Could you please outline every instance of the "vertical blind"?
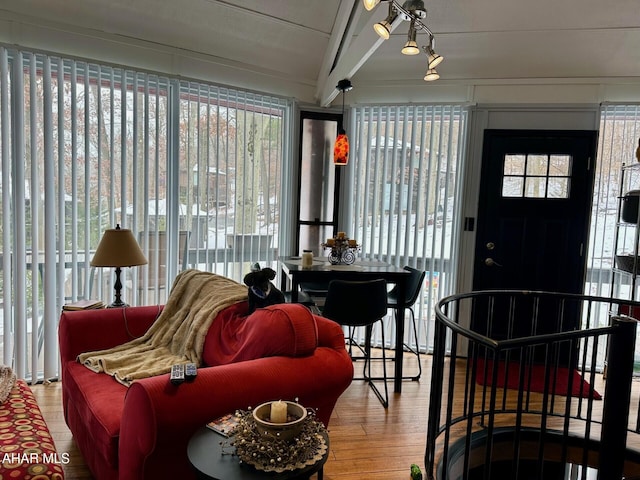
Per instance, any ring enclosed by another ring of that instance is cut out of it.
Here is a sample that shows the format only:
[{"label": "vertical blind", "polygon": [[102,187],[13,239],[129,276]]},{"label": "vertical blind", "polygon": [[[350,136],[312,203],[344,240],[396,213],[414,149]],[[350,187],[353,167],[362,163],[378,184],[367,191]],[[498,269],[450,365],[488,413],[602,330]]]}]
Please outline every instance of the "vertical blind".
[{"label": "vertical blind", "polygon": [[0,46],[0,128],[1,188],[0,251],[3,269],[0,278],[0,348],[3,364],[13,366],[18,376],[33,381],[58,376],[57,323],[62,305],[84,298],[94,298],[109,303],[113,300],[113,269],[90,267],[91,257],[105,229],[119,226],[133,230],[149,262],[146,266],[123,269],[124,300],[131,305],[163,303],[178,269],[193,267],[206,269],[241,280],[250,263],[273,264],[278,246],[282,166],[289,158],[291,100],[170,78],[160,75]]},{"label": "vertical blind", "polygon": [[[607,297],[617,295],[612,286],[612,269],[614,265],[614,240],[617,227],[622,166],[636,162],[635,153],[640,135],[640,105],[605,104],[601,106],[600,113],[599,135],[589,237],[589,247],[587,261],[587,276],[584,288],[584,294]],[[611,312],[603,308],[591,315],[592,327],[609,325]],[[604,369],[607,346],[603,339],[598,346],[597,368]],[[630,279],[619,275],[617,282],[621,283]],[[636,352],[636,363],[640,357]]]},{"label": "vertical blind", "polygon": [[[614,264],[614,239],[618,213],[622,166],[637,162],[635,153],[640,137],[640,105],[625,105],[607,104],[601,106],[600,115],[599,138],[591,217],[588,259],[588,274],[584,292],[590,295],[609,296],[612,292],[611,283],[612,279],[611,270]],[[608,323],[608,311],[602,317],[602,322]]]},{"label": "vertical blind", "polygon": [[[354,202],[347,202],[349,225],[362,246],[362,255],[385,260],[397,266],[409,265],[426,271],[425,281],[414,308],[418,322],[418,347],[425,352],[431,349],[433,338],[433,308],[438,299],[454,292],[456,261],[454,248],[460,223],[457,216],[461,197],[460,187],[461,183],[460,175],[467,129],[467,108],[457,105],[396,105],[392,106],[363,106],[352,109],[350,133],[354,147],[351,165],[350,195]],[[385,320],[386,335],[391,345],[395,343],[392,318]],[[406,328],[406,343],[413,344],[412,329]]]}]

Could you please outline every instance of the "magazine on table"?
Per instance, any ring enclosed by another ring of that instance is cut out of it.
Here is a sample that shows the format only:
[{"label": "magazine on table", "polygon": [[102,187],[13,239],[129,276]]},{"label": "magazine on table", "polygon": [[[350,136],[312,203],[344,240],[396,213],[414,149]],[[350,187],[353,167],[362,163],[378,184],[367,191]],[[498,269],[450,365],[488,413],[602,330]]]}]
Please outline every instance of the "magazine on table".
[{"label": "magazine on table", "polygon": [[226,437],[232,436],[239,422],[239,418],[233,413],[229,413],[210,421],[205,425],[209,428],[222,435]]}]

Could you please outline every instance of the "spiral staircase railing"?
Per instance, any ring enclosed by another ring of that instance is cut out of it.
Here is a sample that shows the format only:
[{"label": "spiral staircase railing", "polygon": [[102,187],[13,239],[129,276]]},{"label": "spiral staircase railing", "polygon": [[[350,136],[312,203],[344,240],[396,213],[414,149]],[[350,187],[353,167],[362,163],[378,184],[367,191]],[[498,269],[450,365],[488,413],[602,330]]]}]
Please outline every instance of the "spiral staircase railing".
[{"label": "spiral staircase railing", "polygon": [[594,478],[610,480],[640,476],[640,424],[638,392],[633,392],[636,318],[640,318],[640,303],[603,297],[532,291],[479,291],[445,297],[437,305],[425,458],[426,477],[433,480],[490,480],[495,478],[536,479]]}]

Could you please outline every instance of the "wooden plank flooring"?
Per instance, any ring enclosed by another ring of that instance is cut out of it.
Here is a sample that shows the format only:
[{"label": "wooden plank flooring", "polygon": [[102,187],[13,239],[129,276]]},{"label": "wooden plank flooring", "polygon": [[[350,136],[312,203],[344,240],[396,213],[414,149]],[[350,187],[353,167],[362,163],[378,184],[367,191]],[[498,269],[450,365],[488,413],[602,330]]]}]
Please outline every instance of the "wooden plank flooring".
[{"label": "wooden plank flooring", "polygon": [[[408,479],[411,463],[417,463],[425,473],[424,462],[430,383],[431,355],[422,355],[423,375],[419,382],[404,380],[402,394],[393,394],[391,381],[389,382],[390,396],[390,407],[385,410],[369,387],[362,381],[356,379],[338,401],[329,425],[330,455],[324,470],[324,480],[391,480]],[[55,382],[45,385],[36,385],[32,387],[55,442],[59,453],[69,453],[70,463],[64,466],[67,480],[90,480],[92,477],[85,464],[64,421],[61,405],[61,383]],[[640,379],[633,382],[632,397],[633,419],[637,413],[636,407],[640,401]],[[415,356],[405,352],[405,374],[417,372],[417,364]],[[640,451],[640,435],[628,435],[627,447]],[[604,392],[603,379],[599,375],[594,385],[597,390]],[[361,374],[362,361],[355,363],[357,377]],[[464,379],[459,368],[460,384],[464,384]],[[603,406],[598,402],[594,409],[600,410]],[[534,404],[540,400],[532,400]]]},{"label": "wooden plank flooring", "polygon": [[[330,456],[324,470],[324,480],[395,480],[409,478],[410,465],[415,462],[424,470],[424,462],[430,369],[430,356],[423,356],[423,377],[417,382],[407,380],[403,382],[402,394],[393,394],[393,382],[389,381],[390,397],[389,409],[385,410],[369,387],[363,381],[355,380],[339,400],[332,416],[329,427],[331,446]],[[35,385],[31,387],[35,394],[53,437],[59,453],[68,453],[71,461],[64,467],[66,480],[88,480],[92,477],[85,464],[64,421],[62,410],[60,382],[44,385]],[[415,356],[405,353],[405,373],[414,372],[417,367]],[[363,363],[357,361],[356,370]]]}]

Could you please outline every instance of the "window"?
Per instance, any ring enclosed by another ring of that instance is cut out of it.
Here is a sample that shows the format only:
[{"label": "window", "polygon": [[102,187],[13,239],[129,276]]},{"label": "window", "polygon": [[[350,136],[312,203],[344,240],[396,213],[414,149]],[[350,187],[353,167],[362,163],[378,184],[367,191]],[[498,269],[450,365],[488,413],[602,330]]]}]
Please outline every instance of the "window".
[{"label": "window", "polygon": [[616,229],[615,225],[618,220],[618,211],[620,191],[620,175],[622,164],[636,161],[635,153],[640,135],[640,105],[602,105],[600,115],[599,139],[591,217],[588,262],[588,274],[585,286],[585,293],[589,295],[611,296],[611,271],[613,259],[613,240]]},{"label": "window", "polygon": [[[585,294],[608,297],[612,294],[611,276],[614,254],[613,250],[621,191],[621,166],[636,161],[635,153],[640,135],[640,105],[611,105],[601,106],[597,161],[591,214],[589,248],[587,260],[587,276],[584,289]],[[610,312],[603,309],[598,318],[600,326],[608,326],[610,321]],[[607,346],[601,342],[599,348],[598,365],[604,365]],[[640,357],[640,352],[636,351],[635,362],[637,363]],[[630,290],[631,282],[625,287]]]},{"label": "window", "polygon": [[508,154],[504,159],[502,197],[525,198],[569,198],[569,189],[571,169],[571,158],[565,155]]},{"label": "window", "polygon": [[[347,130],[354,148],[348,168],[351,175],[345,181],[351,201],[346,201],[349,221],[344,229],[350,237],[356,238],[362,246],[361,255],[385,260],[398,266],[409,265],[426,271],[423,289],[415,306],[416,318],[422,319],[418,328],[419,346],[423,351],[432,348],[434,304],[437,300],[453,292],[455,281],[455,243],[459,221],[456,215],[461,193],[460,173],[467,127],[467,110],[457,105],[398,106],[366,106],[353,109],[352,124]],[[387,317],[389,337],[393,345],[392,317]]]},{"label": "window", "polygon": [[338,201],[337,194],[340,184],[341,167],[336,167],[333,162],[333,148],[338,128],[338,117],[334,114],[325,114],[302,111],[301,115],[300,144],[299,204],[298,225],[298,239],[295,251],[300,255],[304,249],[311,249],[314,255],[324,255],[320,245],[328,238],[333,236],[337,231]]},{"label": "window", "polygon": [[104,230],[119,225],[134,231],[150,265],[123,269],[124,300],[131,305],[164,303],[172,280],[181,267],[196,267],[219,273],[241,281],[251,262],[273,263],[278,247],[283,168],[289,161],[290,100],[171,78],[167,76],[7,48],[0,48],[0,155],[3,163],[0,178],[0,257],[3,269],[0,278],[0,352],[4,364],[13,365],[19,377],[30,379],[57,377],[57,322],[62,304],[89,296],[110,303],[113,299],[113,269],[92,269],[90,261]]}]

